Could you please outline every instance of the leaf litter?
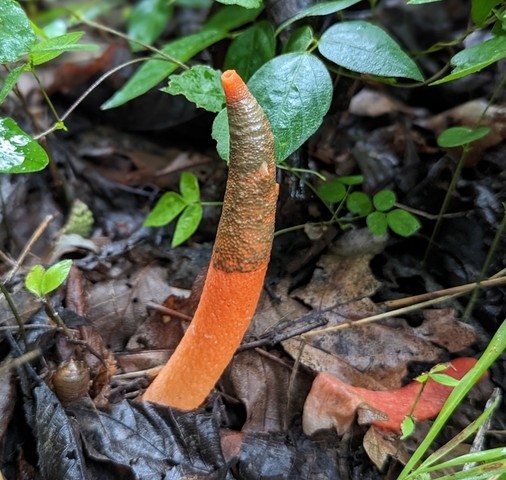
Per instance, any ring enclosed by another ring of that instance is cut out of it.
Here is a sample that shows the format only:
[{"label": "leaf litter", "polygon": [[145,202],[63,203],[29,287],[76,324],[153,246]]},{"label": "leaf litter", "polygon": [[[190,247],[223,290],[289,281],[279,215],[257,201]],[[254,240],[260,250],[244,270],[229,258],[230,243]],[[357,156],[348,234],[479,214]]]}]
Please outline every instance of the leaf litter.
[{"label": "leaf litter", "polygon": [[[104,92],[99,91],[75,118],[72,135],[53,138],[49,146],[71,192],[93,210],[96,221],[90,240],[68,241],[58,251],[51,242],[63,224],[69,209],[46,173],[10,180],[4,175],[0,187],[6,204],[3,213],[16,228],[1,237],[2,249],[14,257],[48,213],[58,215],[33,249],[31,263],[71,255],[79,275],[51,299],[78,335],[76,343],[61,341],[37,303],[22,290],[22,274],[13,277],[14,297],[27,328],[30,345],[42,351],[43,359],[14,371],[2,371],[0,439],[4,447],[1,459],[2,473],[9,475],[30,468],[46,478],[300,478],[384,478],[363,452],[381,469],[390,455],[405,459],[423,436],[427,421],[417,426],[415,438],[398,454],[396,437],[356,424],[354,412],[347,417],[351,427],[341,435],[326,430],[307,436],[302,429],[302,409],[315,377],[322,371],[356,387],[387,391],[401,388],[436,363],[480,352],[497,320],[504,318],[504,289],[485,291],[477,305],[475,321],[462,323],[463,306],[453,299],[442,306],[355,327],[353,322],[384,312],[387,304],[401,297],[474,281],[480,269],[497,222],[504,197],[503,111],[497,106],[488,111],[487,120],[495,131],[474,153],[457,190],[449,217],[427,266],[420,265],[421,237],[407,240],[373,238],[358,228],[342,236],[332,227],[312,241],[297,235],[277,239],[265,295],[241,348],[204,408],[186,414],[135,401],[180,339],[188,321],[163,309],[191,316],[196,300],[186,300],[195,279],[208,262],[218,211],[207,208],[201,228],[189,244],[173,251],[166,248],[170,227],[160,233],[143,229],[141,224],[160,189],[176,189],[180,171],[191,170],[199,177],[203,198],[221,199],[225,171],[205,142],[195,150],[195,139],[186,143],[171,132],[169,140],[150,139],[119,130],[125,124],[137,131],[158,131],[196,117],[193,107],[158,92],[106,116],[115,127],[94,126]],[[381,89],[358,92],[340,121],[328,121],[309,145],[313,160],[338,177],[359,169],[367,174],[366,192],[392,185],[404,203],[436,215],[449,182],[453,160],[442,155],[433,138],[443,127],[457,123],[471,124],[484,112],[480,99],[436,114],[407,97],[398,99]],[[92,384],[88,395],[64,407],[43,380],[68,355],[85,359],[91,370]],[[67,62],[53,75],[53,95],[76,97],[94,77],[126,58],[127,50],[117,45],[76,75],[76,64]],[[282,199],[280,225],[294,218],[321,218],[321,205],[302,188],[294,188],[284,176],[282,189],[292,195]],[[477,416],[490,384],[482,384],[454,418],[446,436]],[[2,297],[2,327],[12,328],[16,322]],[[490,372],[492,380],[504,384],[503,365]],[[493,272],[505,266],[499,254]],[[504,414],[497,419],[497,430],[505,425]]]}]

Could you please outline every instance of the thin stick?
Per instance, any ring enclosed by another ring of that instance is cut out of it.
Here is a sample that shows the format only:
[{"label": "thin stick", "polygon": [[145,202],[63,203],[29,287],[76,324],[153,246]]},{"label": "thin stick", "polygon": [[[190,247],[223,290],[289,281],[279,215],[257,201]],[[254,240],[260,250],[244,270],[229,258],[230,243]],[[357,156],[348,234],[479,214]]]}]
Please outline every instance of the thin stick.
[{"label": "thin stick", "polygon": [[23,263],[26,257],[32,249],[34,245],[42,235],[55,217],[54,215],[47,215],[42,221],[32,235],[12,268],[7,275],[5,280],[5,284],[8,284]]},{"label": "thin stick", "polygon": [[[477,286],[477,282],[450,289],[442,290],[444,291],[460,289],[460,291],[451,295],[445,294],[441,296],[390,311],[363,318],[359,320],[346,322],[339,325],[334,326],[312,331],[301,335],[302,339],[312,336],[324,333],[328,333],[363,325],[385,319],[401,315],[440,303],[467,293]],[[480,282],[480,287],[487,286],[506,284],[506,277],[496,277]],[[423,295],[407,298],[411,303],[413,298],[422,297]],[[433,292],[425,295],[433,295],[439,292]]]}]

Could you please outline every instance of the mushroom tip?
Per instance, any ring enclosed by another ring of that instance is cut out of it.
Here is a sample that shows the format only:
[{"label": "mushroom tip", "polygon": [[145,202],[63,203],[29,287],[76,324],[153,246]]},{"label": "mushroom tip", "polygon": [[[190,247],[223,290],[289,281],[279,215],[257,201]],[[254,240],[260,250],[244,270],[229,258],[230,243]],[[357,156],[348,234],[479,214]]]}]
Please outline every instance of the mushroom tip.
[{"label": "mushroom tip", "polygon": [[239,101],[248,95],[248,90],[246,85],[238,73],[234,70],[227,70],[222,74],[221,79],[227,103],[232,102]]}]

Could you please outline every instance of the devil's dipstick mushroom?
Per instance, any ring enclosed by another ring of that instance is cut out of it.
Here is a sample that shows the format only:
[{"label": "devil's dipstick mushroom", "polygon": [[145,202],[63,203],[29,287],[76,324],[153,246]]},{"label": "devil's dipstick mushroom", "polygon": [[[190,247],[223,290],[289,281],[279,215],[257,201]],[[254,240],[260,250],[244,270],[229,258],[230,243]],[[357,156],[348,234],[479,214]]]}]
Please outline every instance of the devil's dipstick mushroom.
[{"label": "devil's dipstick mushroom", "polygon": [[234,70],[223,72],[221,79],[225,93],[230,132],[230,157],[228,177],[222,213],[214,247],[200,301],[191,324],[174,353],[145,393],[142,399],[185,410],[195,409],[202,404],[231,360],[249,325],[256,308],[263,285],[272,245],[278,188],[275,177],[274,141],[270,125],[263,111],[242,80]]},{"label": "devil's dipstick mushroom", "polygon": [[[371,424],[377,427],[399,433],[403,419],[410,414],[420,391],[423,387],[421,383],[414,381],[399,389],[386,391],[375,391],[349,385],[329,374],[319,373],[314,381],[304,406],[303,421],[304,432],[309,435],[323,429],[334,428],[341,434],[347,430],[358,415],[358,421],[362,424]],[[415,420],[420,422],[437,416],[453,388],[448,387],[429,379],[420,397],[412,414]],[[452,360],[448,368],[441,372],[456,379],[461,379],[477,362],[474,358],[463,357]]]}]

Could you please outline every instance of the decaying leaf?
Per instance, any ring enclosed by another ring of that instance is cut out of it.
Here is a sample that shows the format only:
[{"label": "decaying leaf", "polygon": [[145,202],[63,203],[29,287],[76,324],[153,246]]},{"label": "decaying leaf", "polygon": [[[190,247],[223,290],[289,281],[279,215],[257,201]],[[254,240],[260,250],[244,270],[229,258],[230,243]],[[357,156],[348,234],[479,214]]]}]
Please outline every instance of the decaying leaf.
[{"label": "decaying leaf", "polygon": [[114,350],[120,350],[137,328],[145,319],[147,315],[146,302],[152,301],[160,304],[169,295],[169,288],[166,282],[164,270],[159,267],[146,267],[128,279],[116,279],[89,286],[87,291],[89,308],[87,314],[93,325],[99,330],[107,345]]}]

